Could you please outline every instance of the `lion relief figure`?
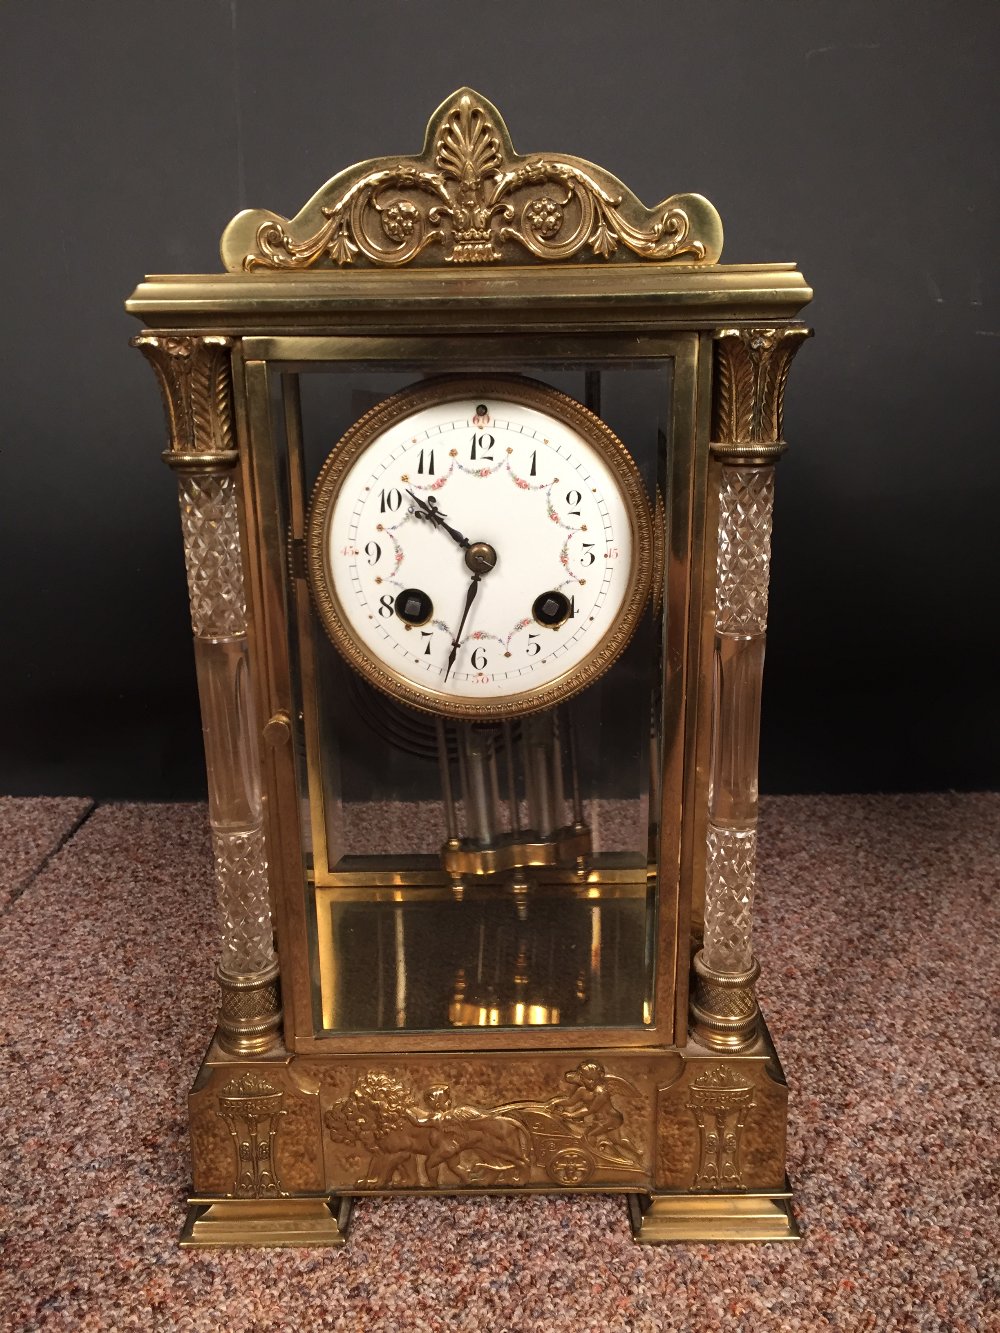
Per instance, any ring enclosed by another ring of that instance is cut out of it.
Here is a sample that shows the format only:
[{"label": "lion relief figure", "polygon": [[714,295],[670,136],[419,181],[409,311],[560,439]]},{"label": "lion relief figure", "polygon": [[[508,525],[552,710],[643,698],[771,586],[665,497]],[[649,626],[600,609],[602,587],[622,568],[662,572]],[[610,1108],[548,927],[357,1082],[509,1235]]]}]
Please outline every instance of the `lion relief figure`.
[{"label": "lion relief figure", "polygon": [[454,1105],[449,1085],[435,1085],[424,1090],[422,1107],[408,1088],[387,1073],[369,1072],[358,1078],[351,1092],[325,1112],[325,1126],[335,1142],[362,1146],[370,1155],[367,1174],[356,1182],[361,1188],[424,1187],[455,1183],[480,1186],[517,1185],[527,1183],[531,1172],[532,1144],[526,1128],[516,1119],[501,1112]]}]

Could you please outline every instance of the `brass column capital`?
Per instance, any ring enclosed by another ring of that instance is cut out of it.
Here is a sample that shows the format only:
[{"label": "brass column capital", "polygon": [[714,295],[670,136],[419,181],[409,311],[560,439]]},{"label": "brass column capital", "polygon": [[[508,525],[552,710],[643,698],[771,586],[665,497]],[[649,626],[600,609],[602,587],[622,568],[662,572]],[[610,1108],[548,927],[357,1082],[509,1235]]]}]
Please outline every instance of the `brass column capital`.
[{"label": "brass column capital", "polygon": [[776,462],[787,447],[782,437],[784,392],[791,363],[800,346],[811,334],[811,330],[801,327],[774,327],[770,328],[719,329],[714,336],[714,375],[711,453],[728,466],[765,466]]},{"label": "brass column capital", "polygon": [[169,446],[163,455],[164,461],[178,472],[220,472],[233,468],[238,461],[233,428],[231,365],[232,339],[219,335],[167,335],[145,332],[130,339],[130,345],[141,351],[154,370],[161,392],[168,422]]}]

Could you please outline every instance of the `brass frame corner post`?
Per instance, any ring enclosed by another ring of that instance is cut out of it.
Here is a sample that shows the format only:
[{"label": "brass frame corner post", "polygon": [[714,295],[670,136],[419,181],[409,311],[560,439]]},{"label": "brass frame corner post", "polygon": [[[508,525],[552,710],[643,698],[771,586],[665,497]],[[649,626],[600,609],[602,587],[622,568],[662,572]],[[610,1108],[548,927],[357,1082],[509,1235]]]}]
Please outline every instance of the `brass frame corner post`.
[{"label": "brass frame corner post", "polygon": [[217,974],[221,989],[218,1038],[224,1049],[234,1054],[259,1055],[279,1044],[282,1015],[278,963],[274,948],[262,811],[260,767],[247,633],[247,617],[232,410],[231,339],[219,336],[164,336],[144,332],[131,340],[153,366],[159,382],[168,421],[169,447],[163,458],[178,474],[180,508],[208,777],[209,811],[222,930],[222,952]]},{"label": "brass frame corner post", "polygon": [[693,1038],[712,1049],[731,1052],[745,1050],[757,1040],[759,1027],[755,983],[760,970],[751,948],[752,916],[756,869],[760,703],[766,631],[775,463],[785,449],[782,433],[783,394],[792,359],[809,331],[800,327],[723,329],[715,335],[712,454],[718,465],[718,541],[716,565],[712,727],[703,948],[695,956],[691,1014]]}]

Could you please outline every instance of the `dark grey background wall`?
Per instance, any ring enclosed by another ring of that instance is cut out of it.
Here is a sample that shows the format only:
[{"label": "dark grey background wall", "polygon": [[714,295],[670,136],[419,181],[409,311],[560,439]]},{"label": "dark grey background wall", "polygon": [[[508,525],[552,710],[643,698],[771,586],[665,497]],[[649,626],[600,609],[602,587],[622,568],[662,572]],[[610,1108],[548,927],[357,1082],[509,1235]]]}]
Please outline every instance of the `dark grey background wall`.
[{"label": "dark grey background wall", "polygon": [[98,0],[86,5],[38,1],[2,7],[0,42],[3,210],[2,566],[5,579],[1,791],[148,797],[196,796],[202,789],[200,746],[174,483],[158,459],[165,435],[153,376],[126,341],[135,328],[121,302],[144,272],[217,271],[216,241],[230,215],[251,204],[290,214],[330,175],[357,159],[418,149],[429,112],[458,85],[471,83],[501,107],[519,151],[554,149],[586,156],[618,174],[649,204],[674,191],[699,190],[723,213],[727,261],[797,260],[818,294],[808,316],[819,333],[794,365],[785,412],[791,451],[780,470],[761,782],[766,791],[978,788],[998,785],[996,384],[1000,310],[997,276],[997,7],[993,4],[628,0],[616,4],[521,0],[483,6],[455,0],[281,3],[270,0]]}]

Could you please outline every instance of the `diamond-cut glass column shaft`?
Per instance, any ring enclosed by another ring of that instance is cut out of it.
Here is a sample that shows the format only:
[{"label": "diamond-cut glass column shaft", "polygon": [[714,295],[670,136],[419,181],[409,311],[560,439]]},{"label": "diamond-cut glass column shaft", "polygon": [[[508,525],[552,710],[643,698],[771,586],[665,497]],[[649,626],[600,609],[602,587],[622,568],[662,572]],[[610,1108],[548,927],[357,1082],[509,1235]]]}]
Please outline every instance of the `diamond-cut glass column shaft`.
[{"label": "diamond-cut glass column shaft", "polygon": [[774,482],[774,466],[725,466],[722,470],[717,568],[714,705],[703,962],[713,973],[743,974],[753,967],[751,935],[756,849],[757,778],[760,702],[766,624]]},{"label": "diamond-cut glass column shaft", "polygon": [[206,756],[210,815],[223,934],[220,979],[249,979],[276,967],[263,833],[258,753],[248,661],[247,627],[235,475],[231,471],[182,474],[178,484]]}]

